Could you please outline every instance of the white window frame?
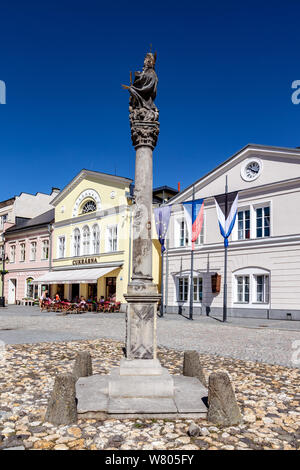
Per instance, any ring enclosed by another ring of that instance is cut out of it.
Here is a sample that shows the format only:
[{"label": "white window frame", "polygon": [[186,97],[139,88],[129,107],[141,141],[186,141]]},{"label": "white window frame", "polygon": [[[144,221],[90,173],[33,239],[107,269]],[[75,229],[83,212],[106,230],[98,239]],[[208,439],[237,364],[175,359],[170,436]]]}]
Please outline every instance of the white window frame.
[{"label": "white window frame", "polygon": [[[118,224],[107,225],[107,230],[106,251],[109,252],[117,252],[118,250]],[[112,232],[114,229],[115,233]],[[111,235],[110,233],[111,231]],[[115,246],[115,250],[114,248]]]},{"label": "white window frame", "polygon": [[[203,300],[203,277],[199,276],[194,276],[193,279],[193,302],[202,304]],[[197,288],[196,291],[196,299],[195,296],[195,283]],[[201,300],[200,297],[200,291],[201,293]],[[201,292],[200,289],[200,284],[201,286]],[[195,282],[196,280],[196,284]]]},{"label": "white window frame", "polygon": [[21,242],[20,245],[20,262],[25,262],[26,258],[26,244],[25,242]]},{"label": "white window frame", "polygon": [[28,260],[32,261],[36,261],[37,253],[37,241],[31,241],[30,244],[30,259]]},{"label": "white window frame", "polygon": [[[267,269],[259,267],[248,267],[239,269],[233,273],[233,287],[234,289],[232,303],[232,307],[245,308],[260,308],[265,309],[270,307],[271,279],[271,272]],[[249,276],[249,302],[240,302],[238,299],[238,276]],[[265,301],[257,301],[257,276],[263,276],[267,280],[268,284],[264,286],[264,295]]]},{"label": "white window frame", "polygon": [[81,252],[81,232],[79,228],[77,227],[76,227],[73,232],[72,243],[73,247],[72,252],[74,257],[80,256]]},{"label": "white window frame", "polygon": [[[50,246],[49,239],[47,239],[42,241],[42,253],[41,260],[48,260],[49,258],[49,250]],[[47,253],[47,257],[46,255]]]},{"label": "white window frame", "polygon": [[[183,248],[189,245],[189,237],[188,233],[185,219],[183,215],[181,215],[174,218],[174,247],[179,248]],[[183,240],[183,244],[181,244],[181,240]],[[182,231],[183,233],[183,239],[182,236]],[[182,230],[183,227],[183,232]]]},{"label": "white window frame", "polygon": [[201,231],[196,241],[195,242],[195,246],[200,246],[205,244],[205,229],[206,221],[205,212],[203,215],[203,223]]},{"label": "white window frame", "polygon": [[0,217],[0,230],[3,230],[4,228],[4,224],[8,219],[8,213],[4,214],[3,213]]},{"label": "white window frame", "polygon": [[[57,241],[57,257],[58,259],[62,259],[65,258],[66,250],[66,236],[64,235],[59,235]],[[64,241],[63,246],[61,243],[63,239]],[[63,252],[62,249],[62,245],[63,247]]]},{"label": "white window frame", "polygon": [[[100,241],[101,243],[100,234],[100,229],[98,224],[96,222],[92,227],[92,248],[93,254],[99,254],[100,252]],[[95,230],[96,228],[96,232]]]},{"label": "white window frame", "polygon": [[[254,205],[255,222],[254,227],[255,225],[255,238],[257,239],[268,238],[271,236],[272,224],[272,219],[271,214],[272,216],[271,204],[269,203],[264,203],[260,204]],[[258,230],[257,223],[257,211],[258,209],[262,209],[263,213],[262,222],[262,235],[261,237],[257,236],[257,228]],[[269,209],[269,235],[265,235],[264,233],[265,229],[265,221],[264,210],[267,206]]]},{"label": "white window frame", "polygon": [[[247,304],[247,306],[250,302],[250,276],[247,274],[240,275],[242,274],[236,276],[236,293],[235,291],[236,297],[236,303],[241,304]],[[243,287],[242,288],[242,299],[239,299],[239,286]],[[247,293],[246,286],[248,286],[248,291]],[[248,298],[248,300],[247,301],[246,297],[246,293]],[[241,283],[238,281],[242,281]]]},{"label": "white window frame", "polygon": [[[175,299],[174,299],[176,304],[188,305],[190,301],[190,281],[191,277],[189,271],[184,271],[174,276],[175,290]],[[203,290],[204,283],[204,279],[202,274],[194,271],[193,281],[193,304],[199,306],[201,306],[203,302],[203,298],[204,288]],[[181,279],[188,279],[187,292],[187,299],[185,300],[179,300],[179,290]],[[194,295],[194,283],[196,278],[197,280],[197,300],[195,300]],[[202,298],[200,301],[199,296],[199,287],[201,283],[202,291]]]},{"label": "white window frame", "polygon": [[82,255],[85,256],[90,254],[91,244],[91,231],[89,226],[87,225],[85,225],[82,229]]},{"label": "white window frame", "polygon": [[16,245],[14,244],[12,245],[10,245],[10,263],[15,263],[16,259]]},{"label": "white window frame", "polygon": [[[265,238],[268,238],[272,236],[272,231],[273,223],[272,216],[273,212],[272,207],[272,201],[265,201],[258,203],[246,204],[238,207],[237,215],[235,223],[232,234],[233,241],[246,242],[250,240],[257,240]],[[270,232],[269,236],[257,237],[257,209],[264,208],[269,206],[270,214]],[[238,237],[238,212],[245,212],[246,210],[250,210],[250,238],[246,238],[240,239]]]},{"label": "white window frame", "polygon": [[[190,277],[188,276],[179,276],[177,279],[177,284],[178,282],[177,289],[177,302],[180,303],[185,303],[189,301],[189,285],[190,285],[189,281]],[[183,297],[181,300],[180,295],[180,286],[182,283],[182,291]]]},{"label": "white window frame", "polygon": [[[236,239],[240,241],[243,240],[247,240],[251,239],[252,233],[251,234],[252,225],[251,208],[249,207],[242,207],[244,208],[239,208],[237,212],[236,220],[235,225],[236,223]],[[246,216],[245,218],[246,211],[249,211],[249,235],[248,239],[245,235],[246,229]],[[239,214],[241,213],[243,214],[242,223],[243,224],[242,231],[242,238],[239,238]]]},{"label": "white window frame", "polygon": [[[254,275],[255,285],[255,299],[252,303],[265,304],[269,304],[270,294],[270,278],[269,274],[256,274]],[[262,300],[258,300],[258,279],[259,277],[263,278],[262,289],[262,295],[263,299]]]}]

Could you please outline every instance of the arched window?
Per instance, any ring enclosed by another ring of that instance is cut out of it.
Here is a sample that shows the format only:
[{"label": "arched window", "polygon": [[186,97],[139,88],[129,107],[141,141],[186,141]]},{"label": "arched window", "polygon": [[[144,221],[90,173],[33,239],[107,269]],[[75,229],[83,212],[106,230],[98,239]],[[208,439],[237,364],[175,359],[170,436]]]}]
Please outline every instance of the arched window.
[{"label": "arched window", "polygon": [[83,255],[86,255],[90,253],[90,230],[88,226],[84,226],[83,229]]},{"label": "arched window", "polygon": [[93,254],[99,254],[100,252],[100,232],[98,224],[94,224],[92,229],[93,243]]},{"label": "arched window", "polygon": [[233,303],[239,304],[239,308],[251,305],[255,306],[255,308],[265,307],[269,304],[270,298],[270,271],[266,269],[258,267],[249,267],[236,270],[233,274],[234,276],[234,291]]},{"label": "arched window", "polygon": [[83,214],[96,211],[97,207],[95,201],[91,200],[89,200],[83,205],[81,213]]},{"label": "arched window", "polygon": [[76,228],[73,233],[73,250],[74,256],[80,256],[80,230],[77,228]]}]

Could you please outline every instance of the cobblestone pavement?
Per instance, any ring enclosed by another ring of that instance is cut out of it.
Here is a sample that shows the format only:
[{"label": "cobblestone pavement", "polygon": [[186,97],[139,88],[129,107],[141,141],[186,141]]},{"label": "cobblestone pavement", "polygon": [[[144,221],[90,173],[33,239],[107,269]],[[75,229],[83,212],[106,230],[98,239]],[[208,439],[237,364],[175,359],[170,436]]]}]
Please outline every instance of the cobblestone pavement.
[{"label": "cobblestone pavement", "polygon": [[[201,353],[217,354],[221,356],[281,365],[292,367],[300,367],[300,322],[290,321],[273,321],[249,319],[230,319],[226,324],[209,317],[195,317],[194,322],[177,315],[168,315],[157,321],[159,345],[180,350],[195,349]],[[54,313],[40,313],[37,307],[16,307],[0,309],[0,340],[8,344],[15,344],[107,338],[123,341],[125,334],[125,327],[124,314],[92,314],[59,316]]]},{"label": "cobblestone pavement", "polygon": [[[205,420],[166,419],[162,420],[149,419],[145,420],[80,420],[74,425],[56,427],[44,421],[47,403],[56,373],[71,372],[76,353],[81,350],[89,351],[93,359],[93,373],[107,374],[112,366],[118,366],[122,355],[121,347],[123,343],[105,339],[72,342],[11,345],[7,347],[5,356],[0,364],[0,387],[1,391],[0,414],[0,448],[73,450],[82,449],[134,449],[191,450],[278,449],[291,450],[300,449],[300,402],[299,398],[300,376],[299,369],[230,359],[204,354],[200,356],[207,377],[212,371],[227,370],[235,388],[237,399],[243,415],[244,423],[238,426],[223,428],[213,426]],[[159,355],[162,364],[174,374],[182,373],[183,352],[160,348]],[[200,435],[194,438],[187,436],[187,430],[192,421],[200,427]]]}]

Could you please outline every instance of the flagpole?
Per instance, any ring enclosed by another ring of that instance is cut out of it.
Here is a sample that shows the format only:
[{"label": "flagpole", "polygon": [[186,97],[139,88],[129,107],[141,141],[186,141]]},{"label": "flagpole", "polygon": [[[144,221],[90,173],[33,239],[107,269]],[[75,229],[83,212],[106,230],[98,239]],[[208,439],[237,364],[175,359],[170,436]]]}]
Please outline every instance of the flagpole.
[{"label": "flagpole", "polygon": [[[190,283],[190,298],[189,315],[189,319],[193,321],[193,273],[194,267],[193,269],[194,261],[194,254],[192,238],[192,234],[193,230],[191,226],[191,234],[190,232],[191,240],[191,264]],[[194,217],[194,205],[192,205],[192,223],[193,225]],[[195,187],[193,184],[193,197],[192,199],[194,202],[195,198]]]},{"label": "flagpole", "polygon": [[169,239],[167,235],[166,246],[166,269],[165,292],[165,303],[164,310],[167,314],[168,300],[168,277],[169,273],[168,260]]},{"label": "flagpole", "polygon": [[[225,243],[224,265],[224,290],[223,297],[223,322],[227,322],[227,260],[228,250],[227,243]],[[228,207],[228,196],[227,198],[228,190],[228,177],[226,174],[225,191],[225,218],[227,217]]]},{"label": "flagpole", "polygon": [[163,317],[164,313],[164,305],[163,307],[164,301],[164,252],[162,252],[161,259],[162,263],[161,270],[161,295],[160,312],[160,317]]}]

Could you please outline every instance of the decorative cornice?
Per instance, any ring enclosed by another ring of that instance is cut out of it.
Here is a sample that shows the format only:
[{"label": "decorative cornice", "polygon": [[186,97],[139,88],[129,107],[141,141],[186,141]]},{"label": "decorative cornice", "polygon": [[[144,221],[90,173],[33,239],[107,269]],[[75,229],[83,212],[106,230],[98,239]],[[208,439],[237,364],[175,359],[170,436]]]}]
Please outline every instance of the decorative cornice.
[{"label": "decorative cornice", "polygon": [[72,226],[82,222],[93,221],[95,221],[112,215],[119,214],[120,214],[126,210],[129,206],[125,205],[120,205],[122,206],[116,206],[105,210],[93,212],[94,213],[89,213],[76,217],[65,219],[61,221],[57,222],[53,224],[53,228],[63,227],[68,225]]},{"label": "decorative cornice", "polygon": [[[259,239],[241,240],[229,241],[228,251],[237,251],[241,249],[252,249],[282,246],[299,245],[300,241],[300,234],[278,237],[275,236]],[[204,244],[197,248],[195,247],[194,253],[210,252],[215,251],[224,251],[224,246],[223,241],[219,243],[209,244]],[[168,251],[168,256],[177,256],[180,254],[190,254],[191,250],[191,246],[187,246],[184,248],[179,247],[169,248]]]}]

